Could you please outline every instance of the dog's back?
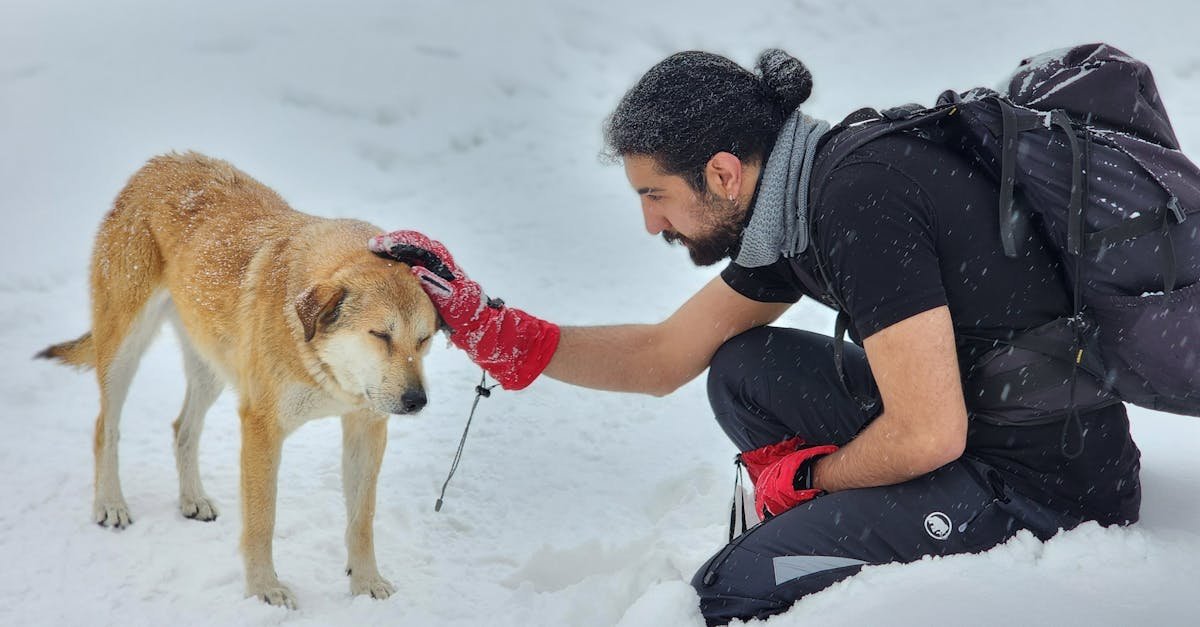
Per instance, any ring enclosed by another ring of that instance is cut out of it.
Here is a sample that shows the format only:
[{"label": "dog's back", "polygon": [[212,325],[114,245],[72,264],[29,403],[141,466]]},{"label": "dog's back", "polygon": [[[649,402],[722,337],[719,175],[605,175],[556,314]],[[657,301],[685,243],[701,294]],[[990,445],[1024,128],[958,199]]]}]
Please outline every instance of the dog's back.
[{"label": "dog's back", "polygon": [[147,284],[163,285],[171,294],[185,325],[199,341],[232,337],[233,325],[239,325],[238,301],[256,255],[267,245],[279,242],[320,219],[293,211],[277,193],[225,162],[193,153],[156,156],[133,176],[117,198],[114,209],[106,219],[97,242],[92,271],[93,286],[112,277],[114,269],[125,277],[140,276]]},{"label": "dog's back", "polygon": [[[97,350],[111,357],[119,347],[107,345],[104,336],[122,338],[139,316],[161,319],[160,312],[146,311],[148,305],[159,305],[169,291],[183,311],[198,314],[187,316],[194,325],[237,325],[238,295],[255,255],[264,242],[275,241],[319,219],[291,210],[278,194],[226,162],[192,152],[166,154],[151,159],[131,177],[114,202],[113,209],[105,216],[97,235],[91,264],[92,324],[110,322],[115,333],[97,334],[91,331],[78,339],[49,347],[37,356],[57,359],[78,367],[91,367],[97,364]],[[220,328],[202,329],[214,337],[229,336]]]}]

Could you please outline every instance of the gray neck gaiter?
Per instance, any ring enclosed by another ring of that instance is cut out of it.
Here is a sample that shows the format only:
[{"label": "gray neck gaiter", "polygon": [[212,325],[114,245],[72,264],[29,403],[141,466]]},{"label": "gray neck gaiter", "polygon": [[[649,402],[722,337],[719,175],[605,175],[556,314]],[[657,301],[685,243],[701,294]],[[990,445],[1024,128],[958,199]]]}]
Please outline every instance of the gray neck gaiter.
[{"label": "gray neck gaiter", "polygon": [[830,128],[829,123],[809,117],[798,109],[789,116],[780,132],[765,166],[751,218],[742,237],[741,246],[735,261],[740,266],[750,268],[770,265],[781,257],[792,257],[804,251],[808,244],[808,195],[810,178],[818,141]]}]

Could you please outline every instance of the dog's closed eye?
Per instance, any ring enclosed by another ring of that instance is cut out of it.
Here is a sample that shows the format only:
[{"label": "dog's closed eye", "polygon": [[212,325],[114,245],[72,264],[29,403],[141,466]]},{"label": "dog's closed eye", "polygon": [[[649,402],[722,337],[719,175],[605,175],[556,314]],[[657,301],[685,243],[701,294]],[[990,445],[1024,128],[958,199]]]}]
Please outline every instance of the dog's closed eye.
[{"label": "dog's closed eye", "polygon": [[382,340],[390,346],[392,342],[392,338],[391,334],[387,332],[371,330],[369,333],[374,336]]}]

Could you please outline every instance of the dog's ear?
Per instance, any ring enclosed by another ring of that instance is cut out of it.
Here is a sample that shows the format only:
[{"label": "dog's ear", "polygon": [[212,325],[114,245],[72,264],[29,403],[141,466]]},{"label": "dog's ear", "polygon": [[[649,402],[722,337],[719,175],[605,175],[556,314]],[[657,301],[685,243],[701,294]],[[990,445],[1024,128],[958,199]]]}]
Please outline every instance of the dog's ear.
[{"label": "dog's ear", "polygon": [[303,327],[306,342],[311,341],[319,327],[324,328],[336,321],[346,294],[344,287],[322,283],[311,286],[298,296],[295,302],[295,306],[298,317]]}]

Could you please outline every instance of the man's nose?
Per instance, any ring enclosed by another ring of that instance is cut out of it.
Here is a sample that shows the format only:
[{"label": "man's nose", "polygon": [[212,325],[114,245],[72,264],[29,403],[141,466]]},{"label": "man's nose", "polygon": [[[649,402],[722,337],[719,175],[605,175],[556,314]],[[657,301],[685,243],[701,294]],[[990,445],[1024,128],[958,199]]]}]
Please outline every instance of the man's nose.
[{"label": "man's nose", "polygon": [[670,227],[670,223],[656,211],[647,207],[643,207],[643,214],[646,231],[651,235],[657,235]]}]

